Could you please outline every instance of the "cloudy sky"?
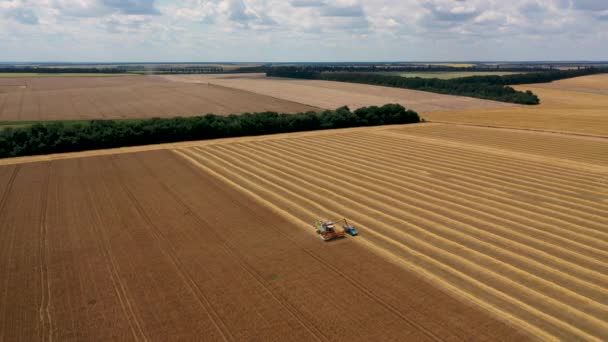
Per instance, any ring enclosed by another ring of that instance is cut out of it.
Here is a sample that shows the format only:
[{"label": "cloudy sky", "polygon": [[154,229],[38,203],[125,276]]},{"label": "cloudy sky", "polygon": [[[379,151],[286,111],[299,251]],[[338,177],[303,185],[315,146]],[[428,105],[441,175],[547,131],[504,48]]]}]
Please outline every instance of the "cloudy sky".
[{"label": "cloudy sky", "polygon": [[608,0],[198,0],[0,0],[0,61],[347,61],[548,60],[608,60]]}]

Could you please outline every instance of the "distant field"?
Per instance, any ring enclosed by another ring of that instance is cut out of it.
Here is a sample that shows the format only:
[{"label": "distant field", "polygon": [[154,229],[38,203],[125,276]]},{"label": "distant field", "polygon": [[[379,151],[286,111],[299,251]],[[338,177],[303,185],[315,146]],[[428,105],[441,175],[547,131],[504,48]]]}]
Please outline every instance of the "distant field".
[{"label": "distant field", "polygon": [[458,68],[464,68],[471,67],[475,66],[475,64],[467,63],[431,63],[427,65],[429,65],[442,66]]},{"label": "distant field", "polygon": [[124,73],[110,73],[106,74],[100,73],[0,73],[0,78],[21,78],[44,77],[109,77],[126,76],[130,76],[130,74]]},{"label": "distant field", "polygon": [[360,84],[314,80],[307,80],[276,78],[268,78],[259,74],[250,74],[248,75],[223,76],[213,75],[171,75],[162,77],[176,81],[209,84],[213,84],[225,87],[242,90],[311,106],[331,109],[346,105],[352,109],[374,105],[380,106],[389,103],[398,103],[419,112],[442,111],[504,107],[511,107],[515,105],[466,97],[446,95],[412,90]]},{"label": "distant field", "polygon": [[442,71],[434,72],[387,72],[381,74],[389,75],[405,77],[435,78],[444,79],[449,79],[465,77],[474,76],[489,76],[494,75],[499,76],[517,74],[520,72],[502,72],[498,71],[480,72],[446,72]]},{"label": "distant field", "polygon": [[512,106],[508,104],[470,98],[445,95],[402,89],[322,81],[268,79],[262,74],[211,74],[207,75],[170,75],[107,77],[26,77],[0,78],[0,122],[12,121],[3,125],[17,125],[16,121],[82,120],[97,119],[120,119],[203,115],[208,113],[223,114],[269,111],[290,113],[324,109],[333,109],[346,105],[354,109],[365,106],[398,103],[417,111],[441,111]]},{"label": "distant field", "polygon": [[484,125],[545,130],[586,134],[608,136],[608,76],[603,74],[567,79],[545,84],[517,85],[513,87],[519,90],[531,90],[541,98],[541,104],[537,106],[519,106],[507,108],[477,109],[441,111],[422,113],[422,117],[435,121]]},{"label": "distant field", "polygon": [[319,110],[316,107],[235,89],[215,85],[172,82],[157,76],[125,76],[123,77],[46,77],[0,78],[0,121],[32,121],[106,119],[121,119],[204,115],[208,113],[223,114],[250,112],[272,111],[289,113]]}]

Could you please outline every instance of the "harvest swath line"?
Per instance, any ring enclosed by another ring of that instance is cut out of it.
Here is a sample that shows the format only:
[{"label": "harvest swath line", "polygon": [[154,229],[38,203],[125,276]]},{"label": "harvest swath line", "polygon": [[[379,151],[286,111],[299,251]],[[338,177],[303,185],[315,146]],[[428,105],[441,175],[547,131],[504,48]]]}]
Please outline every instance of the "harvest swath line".
[{"label": "harvest swath line", "polygon": [[[486,172],[474,177],[458,177],[450,176],[449,181],[453,183],[460,183],[464,186],[475,184],[482,188],[488,189],[497,188],[513,192],[516,197],[521,197],[538,198],[537,193],[547,193],[553,202],[562,206],[566,205],[568,211],[575,211],[578,216],[574,216],[558,212],[552,212],[552,216],[559,218],[564,216],[571,221],[577,222],[583,221],[592,227],[597,225],[601,231],[603,226],[599,222],[605,221],[602,217],[601,211],[604,210],[598,208],[599,204],[580,198],[578,200],[584,202],[580,205],[572,203],[578,201],[569,194],[563,195],[555,193],[555,186],[551,188],[550,183],[542,187],[546,189],[553,189],[553,191],[539,190],[534,189],[533,183],[526,184],[522,187],[513,185],[513,182],[519,182],[519,177],[516,181],[508,179],[502,178],[502,181],[492,179],[491,173]],[[474,174],[478,169],[483,167],[481,165],[473,170],[461,164],[459,167],[454,167],[446,168],[442,165],[437,165],[433,168],[445,170],[447,175],[453,173],[453,168],[463,172]],[[581,210],[585,210],[585,204],[594,208],[587,208],[588,213],[581,213]],[[591,216],[588,221],[579,216]],[[542,210],[551,212],[550,208]],[[590,233],[593,234],[604,234],[602,233]],[[549,202],[549,197],[545,199]],[[444,157],[449,159],[449,156]],[[412,160],[416,158],[412,157]]]},{"label": "harvest swath line", "polygon": [[[426,152],[423,157],[398,146],[405,140],[396,133],[374,138],[375,131],[370,134],[330,135],[248,143],[218,144],[174,150],[180,155],[196,165],[278,211],[303,227],[308,220],[319,215],[346,216],[363,228],[364,237],[354,240],[430,278],[448,290],[468,299],[539,336],[550,338],[582,338],[599,341],[608,333],[608,323],[603,319],[608,315],[605,266],[608,255],[603,247],[607,241],[601,216],[606,207],[596,201],[580,198],[583,194],[575,189],[578,175],[588,175],[580,183],[587,184],[585,193],[602,194],[591,189],[596,183],[585,168],[569,174],[569,169],[552,166],[544,171],[541,163],[524,160],[508,173],[501,154],[456,150],[446,140],[443,147],[434,143],[419,143],[409,148]],[[314,165],[320,160],[339,160],[340,172]],[[548,201],[555,196],[553,209],[529,205],[530,201]],[[422,184],[401,182],[401,179],[422,180]],[[501,194],[492,194],[487,188],[503,189]],[[438,178],[437,170],[449,176],[443,179]],[[510,196],[514,185],[517,196]]]},{"label": "harvest swath line", "polygon": [[[477,173],[474,178],[472,177],[459,176],[468,182],[475,183],[482,183],[482,186],[489,188],[498,187],[507,191],[524,193],[522,194],[533,197],[537,193],[546,193],[549,197],[546,199],[551,199],[557,202],[564,202],[572,205],[572,202],[582,202],[578,208],[587,209],[587,206],[596,207],[591,210],[606,211],[601,208],[606,206],[584,199],[571,196],[578,194],[574,191],[563,189],[562,184],[558,187],[542,180],[545,176],[539,175],[538,182],[539,186],[535,186],[534,178],[523,174],[514,172],[513,175],[517,175],[517,180],[502,172],[496,171],[496,173],[504,176],[494,179],[492,169],[485,167],[485,162],[477,162],[473,156],[469,166],[466,162],[459,162],[460,159],[466,159],[466,152],[462,152],[462,158],[453,156],[458,151],[454,149],[443,149],[439,148],[435,149],[428,145],[412,143],[412,146],[420,147],[437,154],[444,160],[452,159],[450,162],[450,168],[442,167],[443,163],[436,162],[422,156],[409,156],[408,163],[414,160],[419,160],[426,164],[430,163],[434,163],[433,167],[427,169],[432,171],[438,169],[446,171],[449,175],[455,169],[461,171]],[[365,148],[352,147],[362,152],[376,150],[385,152],[388,145],[384,144],[378,144],[377,141],[367,140]],[[586,222],[592,225],[598,223],[594,220],[602,220],[602,214],[599,214],[591,219],[595,221]],[[391,147],[397,151],[408,152],[397,147]],[[482,182],[490,180],[492,185]],[[483,155],[476,159],[483,160]],[[520,178],[529,179],[521,182]],[[467,167],[475,165],[474,169]],[[560,215],[557,212],[553,214]],[[516,185],[519,183],[523,185]]]},{"label": "harvest swath line", "polygon": [[[453,149],[457,149],[470,150],[467,152],[479,152],[486,153],[489,151],[506,159],[511,159],[515,158],[536,163],[549,164],[546,166],[562,168],[565,171],[582,172],[586,172],[598,174],[608,173],[608,168],[600,164],[585,162],[579,162],[572,160],[568,160],[568,164],[564,165],[565,158],[548,157],[543,154],[535,154],[518,152],[513,150],[481,146],[454,141],[448,141],[436,138],[428,137],[420,135],[416,136],[409,136],[405,134],[398,133],[386,130],[382,132],[369,132],[378,135],[388,137],[394,137],[414,142],[426,144],[447,146]],[[549,134],[547,133],[538,133],[541,134]]]},{"label": "harvest swath line", "polygon": [[[527,173],[530,168],[549,176],[556,177],[563,174],[569,176],[572,180],[577,181],[583,178],[587,179],[597,184],[598,177],[589,176],[589,172],[581,170],[569,165],[548,165],[545,163],[541,164],[536,160],[526,163],[525,167],[521,165],[519,161],[514,161],[513,158],[514,153],[518,158],[521,154],[511,152],[515,147],[507,144],[502,151],[509,151],[511,155],[499,157],[496,153],[493,160],[484,159],[484,162],[493,162],[493,166],[515,168],[523,170]],[[412,144],[423,142],[439,144],[446,144],[446,140],[436,140],[430,138],[428,133],[434,133],[429,129],[433,126],[428,126],[424,125],[424,129],[416,127],[411,127],[408,129],[391,129],[386,131],[391,132],[390,136],[400,137],[411,140],[407,144]],[[453,145],[457,147],[462,155],[479,155],[478,150],[475,154],[475,145]],[[501,151],[489,146],[488,140],[494,139],[494,134],[496,130],[493,129],[491,134],[484,135],[484,139],[476,140],[479,145],[487,146],[494,152]],[[593,146],[593,147],[579,144],[576,153],[584,153],[585,149],[594,148],[600,149],[602,145]],[[529,142],[537,145],[543,141],[538,138]],[[568,159],[572,157],[572,154],[562,155],[563,159]],[[540,150],[541,155],[551,151],[547,149]],[[478,128],[470,135],[479,135]],[[472,138],[468,137],[465,139],[459,139],[459,141],[465,141]],[[555,149],[555,144],[549,144],[550,148]],[[419,134],[419,130],[424,132],[428,134]],[[469,147],[469,149],[462,149],[463,146]],[[560,151],[566,146],[560,146]],[[544,139],[547,134],[540,136]],[[525,147],[530,147],[530,144],[526,144]],[[394,132],[400,135],[391,134]],[[562,136],[560,140],[565,140]],[[510,138],[510,142],[515,141]],[[499,160],[498,164],[495,160]],[[576,174],[576,177],[571,177]]]},{"label": "harvest swath line", "polygon": [[[466,178],[462,181],[456,182],[454,178],[449,179],[450,183],[461,183],[463,187],[470,186],[474,186],[470,183],[475,183],[475,179],[471,178]],[[495,187],[495,185],[490,178],[489,181],[490,182],[478,184],[477,188],[481,191],[486,191]],[[516,198],[514,199],[510,199],[505,196],[493,196],[498,199],[502,199],[506,201],[512,201],[510,200],[520,201]],[[589,231],[588,229],[583,229],[588,234],[598,234],[602,235],[602,233],[597,232],[593,231]],[[560,217],[561,215],[556,212],[552,212],[552,216]],[[592,226],[598,224],[595,222],[586,222]],[[444,170],[448,173],[454,172],[448,168]],[[541,211],[548,212],[552,211],[548,209],[541,209]],[[473,172],[470,170],[466,170],[465,168],[464,172]],[[507,187],[501,187],[506,190],[510,189]],[[417,166],[416,163],[409,162],[415,166]],[[526,210],[522,208],[517,209],[518,210]],[[435,168],[440,168],[440,166],[436,166]],[[569,229],[568,225],[567,227],[563,229]],[[559,220],[555,222],[563,222]],[[599,238],[599,235],[594,237]],[[568,224],[572,224],[571,222]]]},{"label": "harvest swath line", "polygon": [[[402,243],[370,230],[365,233],[373,235],[399,250],[407,253],[407,258],[401,257],[366,240],[359,240],[376,251],[380,250],[381,254],[393,256],[389,260],[405,265],[409,269],[413,270],[429,279],[439,286],[445,287],[448,291],[473,302],[505,319],[509,319],[537,336],[550,340],[558,340],[556,337],[535,326],[527,323],[531,320],[535,320],[535,316],[530,316],[525,312],[514,315],[505,311],[504,307],[513,304],[522,306],[536,313],[538,311],[524,303],[513,299],[472,278],[406,246]],[[215,171],[205,166],[214,163],[209,160],[196,160],[185,150],[174,150],[188,160],[194,163],[206,171],[249,194],[271,208],[277,208],[273,203],[290,204],[286,207],[292,208],[298,205],[284,197],[268,192],[264,189],[260,188],[254,183],[252,188],[264,194],[268,197],[275,198],[273,202],[258,196],[255,192],[232,180],[225,177],[226,171]],[[448,273],[447,277],[457,278],[455,282],[463,281],[470,286],[476,287],[480,292],[474,296],[468,292],[461,290],[458,285],[452,285],[451,281],[445,279],[446,275],[440,276],[428,271],[426,267],[404,261],[419,257],[418,263],[425,262],[440,268],[439,272]],[[296,222],[302,223],[306,222],[304,217],[293,219],[293,215],[280,208],[276,211]],[[316,217],[317,212],[299,208],[299,211],[306,213],[308,217]],[[478,297],[484,294],[486,290],[492,298],[479,300]],[[339,214],[323,207],[323,212],[333,215]],[[356,220],[352,220],[356,224],[360,225]],[[250,183],[243,179],[244,183]],[[311,201],[311,205],[316,204]],[[551,321],[552,317],[547,317]],[[521,315],[525,318],[520,319]]]},{"label": "harvest swath line", "polygon": [[[384,133],[374,134],[371,136],[355,136],[351,141],[358,139],[364,140],[374,147],[379,148],[383,148],[395,140],[395,138],[403,140],[408,146],[419,147],[423,147],[434,153],[443,157],[452,159],[454,165],[463,166],[467,166],[471,163],[475,163],[476,169],[486,171],[480,174],[486,175],[495,173],[505,176],[498,179],[507,179],[511,174],[510,170],[514,170],[522,169],[517,174],[522,184],[527,185],[531,184],[537,187],[536,179],[528,174],[525,169],[520,166],[509,165],[504,171],[504,162],[488,161],[489,158],[482,156],[477,152],[460,151],[457,157],[452,153],[457,150],[448,144],[432,144],[417,142],[413,138],[399,134],[388,136]],[[569,194],[573,194],[577,193],[576,188],[560,184],[560,190]],[[393,147],[399,151],[408,151],[398,146]],[[544,175],[541,171],[543,179],[552,177]],[[544,189],[551,189],[551,186],[546,185]],[[379,135],[377,138],[373,135]],[[425,156],[419,156],[421,159]],[[540,184],[546,184],[542,181]]]},{"label": "harvest swath line", "polygon": [[[317,260],[320,267],[328,268],[330,272],[328,274],[334,273],[346,280],[356,288],[363,294],[370,299],[383,306],[388,310],[410,324],[416,327],[422,331],[427,331],[431,338],[434,334],[430,333],[430,330],[426,329],[410,319],[409,319],[387,302],[383,300],[370,291],[362,284],[338,269],[327,263],[327,261],[322,258],[316,253],[302,246],[294,241],[292,237],[286,234],[273,225],[269,225],[268,228],[271,228],[284,238],[293,243],[309,255]],[[195,166],[203,168],[204,166],[198,164],[192,159]],[[184,155],[184,158],[190,160],[191,156]],[[199,158],[195,156],[192,158]],[[187,151],[183,152],[187,154]]]},{"label": "harvest swath line", "polygon": [[[374,170],[373,168],[369,168],[361,162],[358,169],[360,173],[354,173],[344,170],[340,171],[343,173],[352,174],[355,178],[353,179],[358,179],[359,177],[383,183],[389,186],[395,186],[401,190],[407,192],[412,192],[416,197],[421,196],[432,201],[438,197],[445,196],[453,200],[453,203],[442,201],[442,206],[449,205],[456,205],[459,210],[464,210],[468,207],[460,206],[457,204],[463,201],[460,197],[456,197],[447,195],[446,192],[435,191],[425,188],[421,188],[413,184],[407,184],[394,179],[391,183],[389,177],[387,181],[379,181],[379,172]],[[479,210],[474,210],[473,216],[482,215],[487,211],[494,211],[492,206],[486,206],[488,207],[483,207]],[[471,208],[475,208],[475,197],[473,201],[464,200]],[[364,174],[360,171],[364,169],[369,169],[371,172]],[[543,233],[543,231],[539,229],[534,229],[533,233]],[[425,191],[434,195],[435,197],[423,195]],[[492,221],[500,218],[497,216],[490,216]],[[571,242],[570,240],[561,240],[560,243]],[[505,221],[510,224],[514,222],[509,221]],[[424,205],[424,203],[418,203],[418,205]],[[338,157],[332,156],[329,158],[336,158]],[[353,183],[359,183],[355,181],[351,180]],[[313,162],[315,161],[309,158],[307,158]],[[382,177],[383,179],[387,179],[387,177]],[[443,188],[449,191],[451,189]],[[300,159],[308,159],[303,157]],[[585,245],[581,245],[582,247],[586,247]],[[289,150],[283,146],[281,147]],[[596,240],[589,240],[593,242]],[[323,153],[320,150],[319,153]],[[404,200],[402,197],[400,200]]]},{"label": "harvest swath line", "polygon": [[[375,162],[382,163],[385,165],[392,165],[395,170],[404,170],[405,172],[397,173],[386,171],[394,175],[402,177],[412,177],[407,172],[416,172],[421,169],[431,172],[442,167],[437,165],[429,167],[428,163],[432,163],[432,160],[424,160],[420,163],[416,162],[412,162],[416,158],[408,155],[409,161],[404,165],[395,160],[387,160],[379,158],[377,153],[369,153],[349,145],[349,149],[343,151],[345,153],[356,150],[358,154],[371,158],[375,158]],[[487,193],[487,189],[491,188],[496,186],[491,180],[487,183],[483,183],[479,185],[470,184],[477,178],[466,178],[463,185],[454,184],[455,180],[450,178],[448,183],[436,178],[420,175],[419,178],[433,180],[437,183],[451,186],[458,185],[463,193],[468,193],[475,194],[469,189],[477,189],[479,193],[498,201],[493,203],[507,202],[526,203],[516,198],[511,199],[505,196],[500,196]],[[519,208],[511,205],[510,209],[529,214],[521,219],[526,219],[531,215],[535,215],[535,213],[523,208]],[[567,232],[571,231],[570,227],[574,223],[568,222],[567,225],[562,231]],[[595,243],[597,237],[589,236],[591,244]],[[593,234],[598,231],[584,229],[585,232]],[[331,158],[340,158],[341,154],[333,154]],[[549,210],[537,208],[543,211],[548,211],[553,215],[558,214]],[[446,174],[452,174],[452,170],[445,168]],[[322,153],[327,152],[327,148],[324,150],[316,150]],[[380,153],[387,150],[386,148],[376,151]],[[478,197],[476,200],[483,201],[484,197]],[[372,150],[367,143],[366,150]],[[555,229],[548,225],[544,226],[549,229]],[[338,146],[334,149],[342,151]],[[511,188],[505,187],[505,191]],[[470,169],[465,172],[472,172]],[[343,144],[347,144],[344,140]],[[434,187],[434,184],[429,185]],[[314,148],[308,146],[307,148]],[[603,234],[599,233],[601,237]],[[557,222],[563,222],[558,220]]]},{"label": "harvest swath line", "polygon": [[[409,217],[407,222],[400,220],[397,216],[386,214],[390,209],[386,205],[378,204],[383,207],[382,211],[379,210],[375,211],[377,216],[384,217],[384,221],[393,220],[401,224],[405,224],[409,221],[410,222],[414,221],[416,217]],[[355,207],[359,204],[349,199],[354,198],[358,196],[356,192],[349,192],[344,196],[337,196],[336,200],[338,200],[342,203],[351,202],[351,207]],[[317,202],[320,202],[324,199],[330,197],[334,193],[338,192],[337,188],[332,192],[326,191],[323,189],[330,189],[332,184],[324,181],[321,185],[323,190],[317,192],[325,192],[325,196],[318,197]],[[243,168],[247,165],[252,165],[256,163],[249,159],[249,163],[240,164],[236,165],[235,159],[241,161],[245,159],[242,155],[238,155],[238,157],[231,158],[226,155],[220,155],[224,161],[228,159],[233,160],[233,162],[236,167]],[[314,188],[315,184],[304,182],[301,183],[305,186],[289,190],[300,193],[307,188]],[[470,259],[479,261],[487,255],[482,253],[484,252],[478,253],[474,250],[470,250],[474,253],[477,253],[477,255],[470,256]],[[270,176],[266,174],[267,177],[273,178],[275,183],[287,178],[289,176],[282,172],[279,177]],[[573,303],[571,310],[578,305],[579,306],[585,305],[587,301],[587,298],[579,298],[580,302]],[[574,293],[561,292],[554,296],[559,298],[565,296],[572,296],[577,297],[578,295]],[[530,281],[534,278],[533,274],[526,274],[521,277],[522,281]],[[271,170],[275,170],[280,169],[278,165],[269,162],[270,158],[265,158],[264,160],[266,164],[274,166]],[[393,207],[393,211],[398,211],[398,214],[408,216],[407,212],[398,209]],[[456,242],[453,237],[446,239],[447,243],[463,243],[461,242]],[[509,268],[508,264],[502,265],[508,268],[502,271],[503,274],[509,274],[508,267]],[[421,236],[421,240],[433,238],[429,236]],[[361,207],[365,211],[370,211],[371,207]],[[493,251],[491,247],[484,251],[485,253]],[[346,182],[341,185],[343,189],[348,186]],[[549,284],[537,285],[541,288],[544,286],[552,286]],[[596,314],[602,317],[606,314],[603,312]],[[311,166],[307,169],[309,173],[317,173],[315,172],[311,172]],[[424,234],[425,232],[423,228],[418,231]],[[339,182],[339,179],[332,179],[333,182]],[[301,180],[304,176],[301,176],[297,179]],[[492,264],[498,260],[491,260]],[[493,267],[489,263],[487,268]],[[517,276],[511,273],[511,277],[515,277]],[[316,174],[319,176],[323,173],[320,172]],[[440,235],[434,235],[437,237],[441,239]],[[224,147],[217,146],[220,150]],[[262,165],[258,164],[258,168],[262,167]],[[295,179],[291,182],[295,182],[299,181]],[[427,216],[428,215],[433,213],[426,212]],[[604,307],[599,308],[605,311]],[[442,227],[447,229],[447,225]],[[561,289],[557,288],[558,292]],[[519,271],[516,268],[515,271]],[[460,245],[461,247],[465,245]]]},{"label": "harvest swath line", "polygon": [[[408,188],[415,188],[419,191],[414,193],[418,197],[420,193],[425,191],[425,188],[420,188],[413,184],[407,184],[396,180],[391,183],[389,181],[385,184],[402,184],[398,187],[404,191],[408,191]],[[443,188],[439,188],[439,190],[435,192],[431,192],[431,194],[441,197],[452,190],[448,188],[444,187]],[[373,180],[373,177],[378,177],[378,170],[374,175],[374,169],[370,168],[370,180]],[[475,200],[479,201],[482,198],[480,197],[472,199],[474,200],[466,203],[472,207],[475,207]],[[460,197],[451,197],[455,203],[461,202]],[[492,205],[490,206],[480,208],[483,211],[488,210],[492,211]],[[357,168],[360,170],[364,168],[362,165],[364,163],[359,163],[361,167]],[[543,232],[540,230],[534,230],[535,233]],[[430,183],[427,187],[431,187]],[[358,177],[360,175],[355,175]],[[499,214],[501,212],[496,212]],[[384,179],[387,179],[385,176]],[[565,241],[560,241],[563,242]]]},{"label": "harvest swath line", "polygon": [[[563,136],[555,136],[544,135],[542,140],[535,134],[525,134],[525,129],[501,128],[493,129],[487,132],[478,128],[468,129],[471,135],[465,136],[456,136],[449,128],[450,124],[446,125],[428,126],[417,129],[399,129],[389,130],[392,132],[397,132],[401,134],[428,137],[438,137],[444,139],[465,142],[470,142],[488,146],[503,147],[524,152],[535,151],[546,153],[551,152],[553,153],[558,152],[560,156],[565,156],[568,158],[588,160],[595,157],[597,162],[607,162],[608,158],[598,150],[589,150],[581,149],[581,144],[566,145],[556,151],[554,147],[554,142],[569,136],[590,137],[589,135],[557,133]],[[511,138],[505,141],[505,135],[503,130],[510,130],[514,132],[518,132],[520,136],[516,139]],[[456,126],[468,127],[480,127],[475,125],[452,124]],[[598,141],[595,145],[600,146],[603,142]],[[592,137],[594,138],[608,138],[608,137]],[[580,155],[588,158],[578,158]],[[555,135],[557,132],[549,132]],[[585,142],[590,145],[590,141]],[[550,133],[546,131],[539,132]]]},{"label": "harvest swath line", "polygon": [[[393,203],[397,203],[406,204],[402,201],[406,201],[409,199],[405,199],[402,197],[397,195],[396,197],[400,197],[399,198],[397,202],[395,197],[394,195],[390,197],[388,196],[384,196],[383,200],[387,199]],[[356,176],[349,180],[352,184],[361,184],[353,179],[365,178],[365,176],[362,177],[361,175],[354,175]],[[332,177],[332,182],[341,183],[343,183],[345,187],[346,186],[348,185],[342,182],[337,178]],[[241,152],[245,150],[245,147],[241,145],[240,147],[239,145],[239,151]],[[330,171],[326,170],[321,170],[319,171],[327,174],[330,174]],[[291,160],[290,161],[291,165],[293,165],[297,164],[297,161]],[[437,206],[439,207],[432,208],[431,210],[437,210],[441,211],[441,207]],[[425,214],[432,215],[434,214],[432,212],[427,210]],[[304,167],[312,168],[309,163],[309,165]],[[358,187],[362,190],[365,191],[365,189],[361,187]],[[280,166],[276,165],[278,166],[274,166],[275,168],[279,168]],[[389,183],[385,183],[389,186],[392,185]],[[261,154],[259,150],[255,152]],[[368,178],[373,181],[373,178],[369,177]],[[432,202],[433,200],[431,197],[430,201]],[[311,165],[314,161],[311,160]],[[369,195],[369,192],[366,192],[367,195]],[[393,191],[386,191],[390,193]],[[577,255],[578,254],[575,254],[575,259]],[[560,265],[561,268],[564,265]],[[465,207],[461,208],[459,209],[465,209],[463,208]],[[307,159],[305,158],[300,158],[303,159]],[[421,194],[417,194],[417,196],[419,195]],[[543,254],[545,253],[541,251]],[[542,265],[540,265],[541,267],[542,269]],[[344,171],[340,171],[343,172],[344,174]],[[302,157],[301,154],[300,157]],[[481,214],[481,212],[478,213]],[[348,195],[351,196],[353,195]],[[480,232],[479,230],[478,233]],[[565,251],[568,252],[570,251]]]},{"label": "harvest swath line", "polygon": [[[339,274],[351,283],[356,286],[359,290],[397,315],[406,322],[415,326],[432,339],[438,341],[442,341],[444,340],[434,334],[430,331],[404,316],[399,311],[392,307],[389,303],[382,300],[376,296],[364,286],[346,275],[330,265],[325,263],[324,260],[313,252],[305,248],[301,248],[307,253],[320,262],[325,267],[329,268],[334,272]],[[175,150],[173,151],[198,167],[203,169],[208,172],[213,174],[217,177],[241,189],[259,201],[267,205],[281,215],[296,223],[300,226],[307,226],[308,224],[301,219],[281,209],[270,202],[268,202],[249,190],[242,188],[231,180],[223,176],[212,169],[208,168],[198,161],[199,156],[191,154],[188,150]],[[297,245],[297,244],[292,238],[277,230],[277,232]],[[337,213],[328,211],[326,212],[334,215],[338,215]]]}]

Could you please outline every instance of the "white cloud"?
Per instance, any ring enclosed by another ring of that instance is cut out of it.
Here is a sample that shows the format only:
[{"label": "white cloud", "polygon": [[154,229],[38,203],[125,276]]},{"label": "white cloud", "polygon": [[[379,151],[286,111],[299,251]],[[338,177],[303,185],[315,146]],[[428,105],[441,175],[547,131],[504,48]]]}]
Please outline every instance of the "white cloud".
[{"label": "white cloud", "polygon": [[5,17],[15,20],[21,24],[30,25],[37,25],[39,21],[37,15],[32,9],[28,8],[20,7],[15,8],[7,10],[5,13]]},{"label": "white cloud", "polygon": [[0,49],[5,53],[0,58],[7,60],[21,59],[34,60],[64,59],[117,60],[162,60],[167,58],[181,60],[330,60],[510,59],[608,59],[608,1],[602,0],[374,0],[22,0],[0,0]]}]

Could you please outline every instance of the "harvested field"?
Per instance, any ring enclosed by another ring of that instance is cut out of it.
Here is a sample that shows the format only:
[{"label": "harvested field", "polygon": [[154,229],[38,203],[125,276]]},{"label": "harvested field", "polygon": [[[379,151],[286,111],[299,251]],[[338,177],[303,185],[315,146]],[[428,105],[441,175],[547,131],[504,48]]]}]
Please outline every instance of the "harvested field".
[{"label": "harvested field", "polygon": [[[472,305],[461,302],[414,273],[367,248],[366,240],[346,240],[325,244],[296,221],[290,221],[241,192],[168,150],[23,164],[0,167],[0,232],[5,238],[0,241],[0,294],[0,341],[24,340],[198,339],[213,340],[465,340],[526,339],[528,335]],[[302,215],[300,208],[293,215]]]},{"label": "harvested field", "polygon": [[425,118],[437,122],[446,122],[532,129],[603,136],[608,137],[608,75],[600,74],[556,81],[551,83],[514,86],[517,90],[531,90],[541,98],[541,104],[537,106],[519,106],[508,108],[497,108],[460,110],[440,112],[428,112],[422,113]]},{"label": "harvested field", "polygon": [[353,109],[366,106],[376,105],[380,106],[389,103],[399,103],[410,109],[423,113],[437,111],[455,111],[475,109],[504,108],[519,107],[516,105],[465,97],[438,94],[413,90],[350,83],[310,80],[267,78],[260,74],[254,74],[228,77],[203,75],[172,75],[163,77],[175,81],[198,83],[209,83],[217,85],[246,91],[320,108],[331,109],[346,105]]},{"label": "harvested field", "polygon": [[104,119],[167,117],[201,115],[209,113],[226,114],[249,112],[272,111],[292,113],[319,109],[313,107],[244,91],[214,85],[171,82],[157,76],[122,76],[120,77],[54,77],[32,78],[0,78],[0,121]]},{"label": "harvested field", "polygon": [[[417,124],[227,139],[150,147],[160,150],[134,153],[98,152],[96,157],[62,159],[51,156],[44,162],[0,165],[0,233],[7,238],[0,241],[0,294],[0,340],[51,338],[57,339],[179,338],[287,340],[292,339],[349,340],[524,340],[528,338],[599,341],[608,339],[608,140],[557,134],[439,124]],[[360,228],[361,236],[328,243],[320,241],[309,224],[318,217],[346,217]],[[35,156],[18,161],[42,160]]]},{"label": "harvested field", "polygon": [[599,74],[597,75],[593,75],[562,80],[555,82],[540,84],[535,84],[530,86],[537,88],[543,88],[577,92],[582,93],[587,93],[608,95],[608,74]]},{"label": "harvested field", "polygon": [[[578,155],[570,157],[566,149],[573,142],[568,138],[553,141],[553,148],[562,151],[546,161],[542,150],[521,152],[519,142],[513,148],[499,145],[487,135],[488,143],[475,143],[484,149],[469,148],[451,138],[420,139],[419,133],[409,134],[410,128],[417,129],[426,125],[415,125],[397,130],[378,129],[363,132],[228,144],[213,144],[176,150],[183,157],[234,186],[259,197],[260,201],[283,211],[303,228],[314,216],[347,217],[362,229],[362,238],[352,240],[425,277],[440,287],[543,339],[584,340],[605,340],[608,336],[608,229],[608,187],[606,181],[608,169],[595,152],[598,147],[607,156],[608,142],[602,140],[578,144]],[[511,132],[508,140],[516,142],[532,133]],[[457,130],[461,127],[445,127],[446,131]],[[470,132],[465,130],[459,134],[468,136]],[[560,158],[561,165],[552,162]]]}]

